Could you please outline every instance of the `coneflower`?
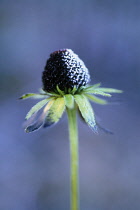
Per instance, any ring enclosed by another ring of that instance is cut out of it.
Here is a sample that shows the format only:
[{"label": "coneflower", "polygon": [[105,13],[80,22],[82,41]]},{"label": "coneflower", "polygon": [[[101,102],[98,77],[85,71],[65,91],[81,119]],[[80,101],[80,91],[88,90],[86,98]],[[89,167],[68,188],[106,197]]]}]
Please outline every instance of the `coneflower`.
[{"label": "coneflower", "polygon": [[[52,53],[47,61],[42,77],[43,87],[39,93],[29,93],[24,95],[19,98],[22,99],[32,98],[37,99],[43,99],[35,105],[29,111],[26,116],[26,126],[25,130],[27,133],[32,132],[42,127],[47,127],[53,124],[57,123],[62,116],[66,109],[68,117],[69,132],[70,142],[71,164],[71,210],[79,210],[79,198],[78,175],[78,135],[76,115],[77,110],[80,111],[81,115],[90,128],[95,132],[97,132],[97,125],[94,112],[89,100],[101,105],[107,104],[107,101],[98,97],[99,96],[111,97],[111,93],[122,93],[122,91],[117,89],[100,87],[100,84],[89,85],[90,79],[89,72],[84,63],[71,49],[62,49]],[[42,109],[43,108],[42,112],[38,118],[37,116],[38,111]]]}]

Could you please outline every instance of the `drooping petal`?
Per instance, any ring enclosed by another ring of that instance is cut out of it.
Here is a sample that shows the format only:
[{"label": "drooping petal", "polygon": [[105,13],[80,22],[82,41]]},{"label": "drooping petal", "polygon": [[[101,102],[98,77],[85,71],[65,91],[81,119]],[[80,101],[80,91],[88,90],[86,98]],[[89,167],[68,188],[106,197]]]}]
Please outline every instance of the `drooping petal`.
[{"label": "drooping petal", "polygon": [[107,93],[122,93],[124,91],[120,90],[111,88],[98,88],[95,90],[97,90]]},{"label": "drooping petal", "polygon": [[53,97],[49,97],[49,98],[43,100],[39,102],[30,109],[30,110],[27,114],[25,118],[27,120],[35,113],[39,111],[44,105],[45,107],[45,104],[49,101],[53,99]]},{"label": "drooping petal", "polygon": [[29,119],[24,121],[23,125],[24,129],[33,124],[34,124],[35,121],[36,123],[37,115],[40,113],[34,113]]},{"label": "drooping petal", "polygon": [[107,103],[107,101],[103,99],[97,97],[93,95],[87,94],[85,94],[89,99],[95,103],[102,105],[108,104]]},{"label": "drooping petal", "polygon": [[36,130],[37,130],[43,126],[46,114],[43,112],[40,116],[36,121],[35,123],[30,125],[25,128],[25,132],[30,133],[28,132],[32,132]]},{"label": "drooping petal", "polygon": [[100,87],[100,83],[99,83],[97,84],[96,84],[92,86],[87,87],[83,89],[83,93],[89,93],[105,96],[110,97],[111,95],[107,93],[122,93],[123,91],[111,88],[104,88]]},{"label": "drooping petal", "polygon": [[48,96],[45,94],[40,94],[32,93],[28,93],[23,95],[18,99],[26,99],[30,98],[37,99],[45,98]]},{"label": "drooping petal", "polygon": [[83,117],[85,121],[94,132],[97,132],[96,122],[95,120],[95,116],[92,108],[87,98],[83,95],[74,95],[75,100],[78,106],[82,116]]},{"label": "drooping petal", "polygon": [[97,83],[97,84],[90,86],[87,87],[82,90],[85,91],[87,92],[89,89],[89,91],[97,88],[100,87],[101,83]]},{"label": "drooping petal", "polygon": [[104,91],[100,91],[100,89],[92,89],[88,90],[84,90],[84,93],[97,95],[106,96],[107,97],[111,97],[111,94],[103,92]]},{"label": "drooping petal", "polygon": [[45,120],[44,127],[47,127],[59,121],[59,120],[62,116],[63,113],[65,109],[65,102],[63,97],[55,99],[54,103],[53,104],[49,110]]},{"label": "drooping petal", "polygon": [[69,94],[65,94],[67,95],[64,95],[65,104],[67,107],[71,109],[74,108],[74,99],[73,95]]},{"label": "drooping petal", "polygon": [[97,127],[105,133],[108,134],[113,135],[114,133],[108,129],[104,127],[103,127],[98,123],[97,122]]},{"label": "drooping petal", "polygon": [[27,133],[32,132],[36,130],[37,130],[43,126],[46,116],[48,111],[54,102],[56,100],[54,99],[48,102],[48,103],[43,110],[43,111],[39,118],[38,119],[34,119],[36,118],[36,113],[32,115],[32,117],[28,119],[25,125],[26,125],[25,128],[25,130]]}]

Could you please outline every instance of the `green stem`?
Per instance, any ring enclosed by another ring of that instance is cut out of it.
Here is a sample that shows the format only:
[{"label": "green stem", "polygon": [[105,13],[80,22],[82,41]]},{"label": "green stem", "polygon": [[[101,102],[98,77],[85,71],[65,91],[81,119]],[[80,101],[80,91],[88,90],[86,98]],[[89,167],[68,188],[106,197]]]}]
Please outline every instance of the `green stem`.
[{"label": "green stem", "polygon": [[79,163],[78,156],[78,131],[77,127],[76,112],[76,108],[72,108],[74,109],[67,109],[68,119],[69,125],[69,129],[70,147],[70,162],[71,174],[70,178],[71,184],[71,210],[79,210],[79,188],[78,183],[79,185],[78,168]]}]

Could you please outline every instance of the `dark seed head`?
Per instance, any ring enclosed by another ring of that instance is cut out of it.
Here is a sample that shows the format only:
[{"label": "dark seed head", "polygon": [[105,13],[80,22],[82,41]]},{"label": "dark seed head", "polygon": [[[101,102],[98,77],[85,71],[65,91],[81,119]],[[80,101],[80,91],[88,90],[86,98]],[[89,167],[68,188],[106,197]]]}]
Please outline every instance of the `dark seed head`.
[{"label": "dark seed head", "polygon": [[60,90],[65,91],[69,89],[73,89],[75,86],[78,90],[79,87],[84,86],[88,84],[90,80],[90,76],[88,70],[85,65],[83,61],[70,49],[65,49],[57,51],[56,51],[51,54],[50,53],[50,58],[47,60],[45,68],[43,72],[42,78],[43,86],[43,90],[47,92],[55,92],[57,86],[58,86]]}]

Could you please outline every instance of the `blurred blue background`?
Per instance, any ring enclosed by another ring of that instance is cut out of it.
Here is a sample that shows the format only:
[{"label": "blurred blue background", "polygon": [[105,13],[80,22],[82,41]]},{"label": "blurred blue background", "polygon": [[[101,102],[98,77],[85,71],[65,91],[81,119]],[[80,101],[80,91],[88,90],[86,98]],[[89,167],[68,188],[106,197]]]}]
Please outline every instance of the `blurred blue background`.
[{"label": "blurred blue background", "polygon": [[[95,111],[100,120],[101,125],[110,129],[114,132],[114,135],[108,135],[101,132],[97,136],[84,124],[79,119],[80,185],[80,195],[81,210],[140,210],[140,204],[140,99],[139,95],[140,89],[140,0],[99,1],[95,0],[73,0],[69,1],[59,0],[43,0],[21,1],[15,0],[11,1],[5,0],[0,0],[0,42],[1,46],[0,59],[0,115],[1,119],[0,132],[0,210],[64,210],[69,209],[69,147],[67,121],[66,114],[63,118],[56,126],[49,129],[41,129],[37,132],[30,134],[24,133],[22,126],[25,116],[28,111],[36,102],[32,100],[22,101],[16,99],[23,94],[29,92],[36,92],[42,85],[41,76],[45,63],[51,52],[63,48],[71,48],[83,60],[90,71],[92,79],[92,85],[101,81],[103,86],[116,88],[124,90],[124,94],[116,95],[112,98],[113,104],[107,106],[93,105]],[[114,101],[121,101],[118,105],[114,105]]]}]

